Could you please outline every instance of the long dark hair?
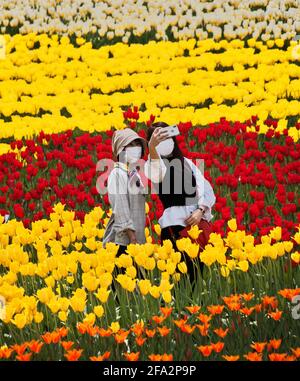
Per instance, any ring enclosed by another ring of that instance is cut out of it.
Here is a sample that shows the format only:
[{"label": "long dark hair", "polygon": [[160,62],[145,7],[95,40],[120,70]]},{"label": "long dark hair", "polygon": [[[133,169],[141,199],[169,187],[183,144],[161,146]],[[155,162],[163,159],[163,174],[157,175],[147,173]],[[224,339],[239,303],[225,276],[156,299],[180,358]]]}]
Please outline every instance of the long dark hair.
[{"label": "long dark hair", "polygon": [[[174,148],[170,157],[166,158],[166,159],[171,160],[175,158],[179,158],[182,162],[184,158],[184,157],[182,152],[179,147],[176,137],[172,137],[172,139],[174,142]],[[157,122],[153,123],[149,128],[148,126],[147,135],[147,141],[150,141],[152,135],[155,129],[158,127],[164,128],[169,126],[170,125],[166,123],[161,121],[159,122]]]}]

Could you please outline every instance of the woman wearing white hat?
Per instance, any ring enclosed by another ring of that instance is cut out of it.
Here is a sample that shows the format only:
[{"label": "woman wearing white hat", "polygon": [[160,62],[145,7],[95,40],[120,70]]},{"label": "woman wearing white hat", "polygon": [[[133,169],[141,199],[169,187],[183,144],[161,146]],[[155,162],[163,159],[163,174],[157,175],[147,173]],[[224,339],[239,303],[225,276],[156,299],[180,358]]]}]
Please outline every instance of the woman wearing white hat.
[{"label": "woman wearing white hat", "polygon": [[147,146],[147,142],[131,129],[125,128],[125,129],[116,131],[113,136],[112,141],[112,149],[114,158],[116,162],[109,176],[107,185],[109,201],[112,208],[112,214],[106,227],[103,239],[103,247],[108,242],[113,242],[119,245],[118,255],[125,252],[127,245],[131,243],[145,243],[145,195],[143,183],[136,168],[132,168],[132,164],[138,162],[144,154]]}]

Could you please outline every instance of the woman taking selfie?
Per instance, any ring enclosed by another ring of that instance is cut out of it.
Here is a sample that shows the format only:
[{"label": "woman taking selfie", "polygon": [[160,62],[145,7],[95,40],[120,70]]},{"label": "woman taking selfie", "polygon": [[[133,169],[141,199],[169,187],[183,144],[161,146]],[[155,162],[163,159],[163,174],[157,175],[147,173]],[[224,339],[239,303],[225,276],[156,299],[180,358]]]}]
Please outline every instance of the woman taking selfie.
[{"label": "woman taking selfie", "polygon": [[[208,241],[209,235],[211,232],[211,224],[210,222],[212,218],[211,209],[214,204],[216,199],[212,188],[209,182],[205,179],[200,170],[194,163],[183,155],[174,136],[169,137],[169,132],[168,124],[161,122],[157,122],[148,128],[147,136],[149,149],[149,156],[145,166],[145,174],[152,182],[154,188],[163,206],[164,211],[159,221],[161,229],[161,242],[168,239],[172,242],[173,246],[176,250],[176,240],[186,235],[186,227],[197,225],[202,232],[197,241],[200,246],[200,251],[204,248]],[[186,261],[191,282],[194,280],[194,266],[192,260],[186,256]]]},{"label": "woman taking selfie", "polygon": [[103,239],[103,247],[108,242],[113,242],[119,245],[119,250],[117,255],[124,253],[128,244],[133,243],[145,243],[145,196],[144,187],[138,172],[134,165],[144,155],[147,145],[146,141],[130,128],[116,131],[113,136],[112,141],[112,149],[114,158],[116,162],[108,178],[107,186],[109,201],[112,208],[112,214],[106,227]]}]

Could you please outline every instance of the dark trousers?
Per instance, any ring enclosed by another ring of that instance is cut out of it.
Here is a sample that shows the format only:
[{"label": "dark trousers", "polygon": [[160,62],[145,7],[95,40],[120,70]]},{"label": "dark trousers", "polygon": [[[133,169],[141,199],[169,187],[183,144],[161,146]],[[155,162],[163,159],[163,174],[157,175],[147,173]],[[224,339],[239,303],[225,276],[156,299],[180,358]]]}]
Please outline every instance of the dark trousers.
[{"label": "dark trousers", "polygon": [[[174,250],[179,251],[176,245],[176,240],[181,238],[180,234],[180,230],[181,231],[185,229],[183,226],[178,225],[174,225],[174,226],[167,227],[162,229],[161,232],[161,243],[162,245],[164,240],[170,240],[172,243]],[[182,252],[183,258],[187,266],[187,270],[191,284],[193,284],[196,279],[197,275],[197,273],[195,278],[195,272],[197,271],[197,267],[194,265],[193,261],[187,254],[183,253]],[[203,271],[204,263],[199,261],[200,269],[202,275]]]},{"label": "dark trousers", "polygon": [[119,245],[119,248],[116,256],[118,257],[119,256],[122,254],[126,254],[125,252],[127,248],[127,246],[123,245]]}]

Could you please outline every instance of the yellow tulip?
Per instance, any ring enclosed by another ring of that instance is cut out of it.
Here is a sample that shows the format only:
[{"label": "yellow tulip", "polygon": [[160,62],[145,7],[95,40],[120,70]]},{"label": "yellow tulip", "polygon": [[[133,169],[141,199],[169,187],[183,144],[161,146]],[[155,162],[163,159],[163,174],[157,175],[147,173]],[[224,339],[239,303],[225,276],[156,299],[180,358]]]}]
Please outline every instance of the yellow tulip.
[{"label": "yellow tulip", "polygon": [[199,245],[195,243],[191,243],[189,244],[185,247],[185,251],[188,255],[192,259],[197,257],[199,252]]},{"label": "yellow tulip", "polygon": [[135,279],[137,275],[137,271],[135,267],[133,266],[131,266],[127,268],[126,271],[126,276],[127,274],[130,278]]},{"label": "yellow tulip", "polygon": [[168,262],[166,266],[166,272],[171,275],[176,271],[176,263],[170,262]]},{"label": "yellow tulip", "polygon": [[17,326],[17,328],[22,329],[24,328],[27,322],[26,316],[23,314],[16,314],[14,318],[14,319],[11,320],[13,324]]},{"label": "yellow tulip", "polygon": [[290,253],[292,251],[293,247],[293,242],[289,241],[284,241],[283,244],[284,244],[284,248],[287,253]]},{"label": "yellow tulip", "polygon": [[229,220],[227,223],[227,224],[231,231],[236,231],[237,229],[237,224],[236,219],[232,218],[234,219]]},{"label": "yellow tulip", "polygon": [[155,224],[154,226],[154,230],[157,235],[160,236],[161,234],[161,228],[159,224]]},{"label": "yellow tulip", "polygon": [[276,227],[272,229],[269,234],[270,238],[272,238],[276,240],[277,241],[279,241],[281,239],[282,235],[282,228],[280,227]]},{"label": "yellow tulip", "polygon": [[100,318],[104,315],[104,310],[103,306],[99,305],[100,306],[95,306],[94,308],[94,312],[97,317]]},{"label": "yellow tulip", "polygon": [[247,260],[242,261],[238,262],[238,268],[244,272],[247,272],[249,268],[249,264]]},{"label": "yellow tulip", "polygon": [[178,269],[181,273],[186,274],[187,272],[187,266],[185,262],[180,262],[182,263],[179,263],[177,267],[178,267]]},{"label": "yellow tulip", "polygon": [[110,292],[110,291],[105,288],[101,287],[99,288],[98,289],[96,294],[95,292],[95,295],[102,303],[106,303],[108,299]]},{"label": "yellow tulip", "polygon": [[160,294],[160,289],[159,287],[154,285],[153,287],[152,285],[149,291],[150,295],[156,299],[159,298]]},{"label": "yellow tulip", "polygon": [[120,328],[120,324],[117,322],[112,322],[110,326],[110,330],[111,329],[113,333],[115,333],[119,332]]},{"label": "yellow tulip", "polygon": [[47,305],[51,311],[52,313],[56,314],[60,308],[60,304],[59,303],[56,299],[52,299]]},{"label": "yellow tulip", "polygon": [[72,276],[68,276],[66,279],[69,284],[73,284],[74,282],[74,277]]},{"label": "yellow tulip", "polygon": [[63,322],[66,322],[68,317],[68,313],[64,311],[60,311],[58,314],[59,319]]},{"label": "yellow tulip", "polygon": [[298,252],[293,253],[291,255],[291,259],[296,263],[300,263],[300,253]]},{"label": "yellow tulip", "polygon": [[34,321],[38,324],[42,322],[44,318],[44,316],[42,312],[37,312],[34,316]]},{"label": "yellow tulip", "polygon": [[199,236],[200,233],[202,232],[197,225],[192,226],[188,231],[188,234],[191,238],[196,240]]},{"label": "yellow tulip", "polygon": [[158,260],[157,263],[157,268],[161,271],[165,271],[166,267],[166,261],[164,260]]},{"label": "yellow tulip", "polygon": [[139,281],[138,285],[142,295],[144,295],[144,296],[148,294],[150,290],[151,286],[151,282],[147,279],[143,279]]},{"label": "yellow tulip", "polygon": [[222,266],[221,269],[221,275],[224,277],[228,277],[230,273],[230,271],[228,267],[224,266]]},{"label": "yellow tulip", "polygon": [[85,316],[83,320],[83,322],[90,325],[94,325],[96,319],[96,315],[94,313],[90,313],[86,315]]},{"label": "yellow tulip", "polygon": [[73,296],[70,300],[70,304],[72,308],[75,312],[83,312],[85,308],[86,304],[86,300],[84,298],[76,297],[78,296]]},{"label": "yellow tulip", "polygon": [[172,300],[172,296],[170,291],[166,291],[162,293],[162,297],[163,299],[166,303],[170,303]]},{"label": "yellow tulip", "polygon": [[107,272],[102,274],[98,278],[100,286],[104,288],[108,288],[111,284],[113,279],[111,273]]}]

